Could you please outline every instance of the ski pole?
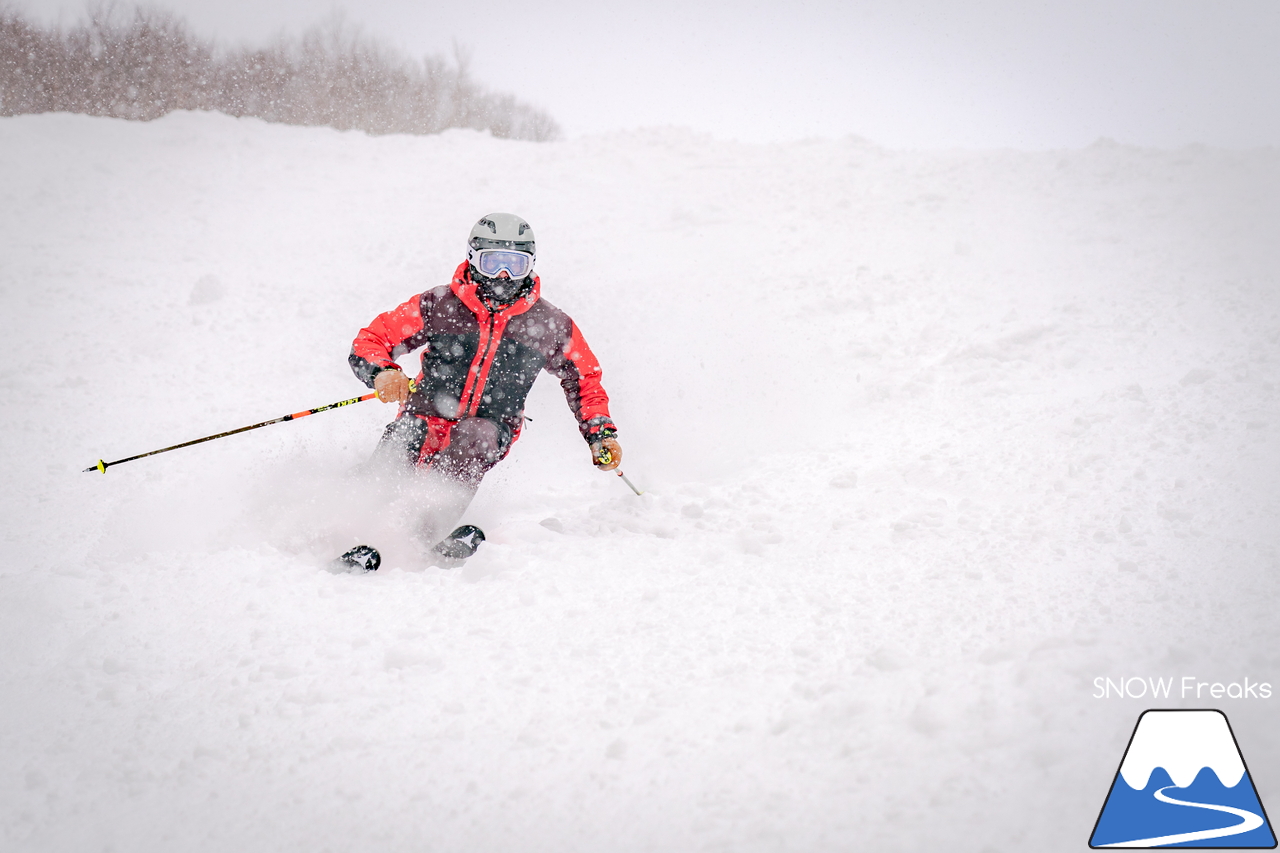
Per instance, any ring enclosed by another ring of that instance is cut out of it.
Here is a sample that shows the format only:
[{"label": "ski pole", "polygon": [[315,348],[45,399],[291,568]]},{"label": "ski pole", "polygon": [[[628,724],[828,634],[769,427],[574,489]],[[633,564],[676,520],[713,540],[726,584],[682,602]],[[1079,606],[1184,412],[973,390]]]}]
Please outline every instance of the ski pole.
[{"label": "ski pole", "polygon": [[[596,461],[598,465],[608,465],[612,460],[612,453],[607,449],[602,448],[596,457]],[[625,475],[620,469],[615,472],[620,479],[638,496],[644,494]]]},{"label": "ski pole", "polygon": [[626,476],[621,470],[617,470],[617,475],[638,497],[644,493],[636,487]]},{"label": "ski pole", "polygon": [[377,398],[376,392],[362,396],[279,417],[266,421],[160,449],[110,462],[106,462],[100,459],[97,464],[84,470],[84,472],[99,471],[103,473],[111,466],[221,438],[279,423],[295,420],[306,416],[331,410]]}]

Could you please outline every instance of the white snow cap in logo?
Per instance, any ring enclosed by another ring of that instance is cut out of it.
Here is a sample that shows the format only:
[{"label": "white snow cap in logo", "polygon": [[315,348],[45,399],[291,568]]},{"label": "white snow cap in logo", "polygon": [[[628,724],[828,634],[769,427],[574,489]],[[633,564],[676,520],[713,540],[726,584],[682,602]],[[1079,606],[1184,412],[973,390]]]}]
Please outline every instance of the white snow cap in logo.
[{"label": "white snow cap in logo", "polygon": [[1235,787],[1246,772],[1243,761],[1224,715],[1217,710],[1175,711],[1151,710],[1142,715],[1120,769],[1125,782],[1135,790],[1145,789],[1151,773],[1157,766],[1164,767],[1175,785],[1181,788],[1191,785],[1202,767],[1210,767],[1224,786]]}]

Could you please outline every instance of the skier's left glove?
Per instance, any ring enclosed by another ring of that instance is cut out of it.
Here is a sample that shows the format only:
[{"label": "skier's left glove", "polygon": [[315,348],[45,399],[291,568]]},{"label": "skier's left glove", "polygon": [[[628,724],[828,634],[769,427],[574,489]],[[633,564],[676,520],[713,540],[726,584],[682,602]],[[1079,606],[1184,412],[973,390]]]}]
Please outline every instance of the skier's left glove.
[{"label": "skier's left glove", "polygon": [[608,471],[616,469],[620,464],[622,457],[622,451],[619,443],[615,437],[609,436],[590,444],[593,462],[599,470]]}]

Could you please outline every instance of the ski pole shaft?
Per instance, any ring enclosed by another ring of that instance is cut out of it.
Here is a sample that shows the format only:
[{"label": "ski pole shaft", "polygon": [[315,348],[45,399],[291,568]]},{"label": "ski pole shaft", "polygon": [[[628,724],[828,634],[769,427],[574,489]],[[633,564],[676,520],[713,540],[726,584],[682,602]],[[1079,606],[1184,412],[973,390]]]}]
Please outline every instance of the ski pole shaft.
[{"label": "ski pole shaft", "polygon": [[310,415],[331,410],[377,398],[376,392],[366,395],[295,413],[289,414],[263,422],[189,441],[183,443],[110,462],[106,462],[100,459],[97,464],[84,470],[84,472],[100,471],[104,474],[108,467],[213,440],[245,432],[274,424],[291,421]]},{"label": "ski pole shaft", "polygon": [[[601,466],[610,464],[613,458],[611,452],[607,449],[602,448],[596,457],[596,464]],[[625,475],[620,469],[615,472],[638,497],[643,494]]]},{"label": "ski pole shaft", "polygon": [[644,493],[636,487],[625,475],[621,470],[617,470],[617,474],[628,487],[638,496],[642,495]]}]

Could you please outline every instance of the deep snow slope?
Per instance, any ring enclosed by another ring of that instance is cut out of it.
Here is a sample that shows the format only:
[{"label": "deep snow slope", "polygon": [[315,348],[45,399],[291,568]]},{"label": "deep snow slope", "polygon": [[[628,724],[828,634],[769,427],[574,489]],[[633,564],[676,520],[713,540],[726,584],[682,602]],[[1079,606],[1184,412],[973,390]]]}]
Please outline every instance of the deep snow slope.
[{"label": "deep snow slope", "polygon": [[[1075,152],[893,153],[856,140],[742,147],[672,129],[537,145],[456,132],[430,138],[374,137],[177,113],[150,125],[54,114],[0,120],[0,299],[4,555],[0,572],[0,848],[19,851],[621,850],[1082,850],[1143,700],[1094,700],[1093,678],[1149,675],[1280,682],[1280,486],[1280,152],[1139,151],[1103,142]],[[533,422],[467,514],[491,539],[463,570],[427,569],[389,540],[387,567],[371,577],[334,576],[318,568],[338,526],[382,523],[377,507],[334,519],[390,411],[373,402],[91,474],[84,467],[362,393],[344,363],[353,334],[378,312],[450,277],[473,219],[493,209],[516,211],[535,224],[545,296],[575,317],[601,359],[638,497],[591,467],[554,380],[541,379],[528,406]],[[1280,798],[1276,698],[1155,705],[1224,708],[1234,723],[1264,803]]]}]

